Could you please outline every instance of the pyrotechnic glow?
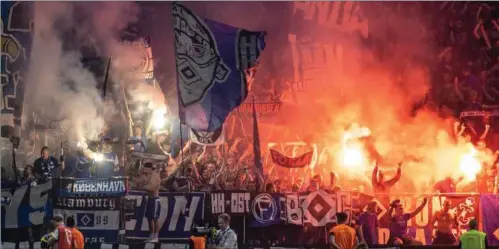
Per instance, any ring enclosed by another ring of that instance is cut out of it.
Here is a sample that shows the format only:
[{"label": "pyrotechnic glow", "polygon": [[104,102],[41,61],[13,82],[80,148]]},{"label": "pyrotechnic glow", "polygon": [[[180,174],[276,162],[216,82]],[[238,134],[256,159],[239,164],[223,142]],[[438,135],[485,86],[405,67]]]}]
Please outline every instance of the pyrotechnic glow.
[{"label": "pyrotechnic glow", "polygon": [[99,162],[103,161],[104,159],[104,155],[100,153],[93,153],[92,158],[94,161]]},{"label": "pyrotechnic glow", "polygon": [[341,165],[344,167],[357,169],[366,165],[366,158],[364,153],[362,144],[354,140],[356,139],[368,136],[372,133],[368,128],[364,127],[360,127],[358,124],[354,123],[343,135],[343,139],[341,155]]},{"label": "pyrotechnic glow", "polygon": [[360,149],[356,148],[350,148],[348,147],[343,149],[343,154],[342,165],[346,167],[358,167],[364,164],[365,158],[362,151]]},{"label": "pyrotechnic glow", "polygon": [[466,181],[472,181],[476,179],[476,175],[480,172],[481,168],[481,164],[479,160],[477,158],[477,151],[475,148],[471,147],[470,151],[466,153],[461,156],[459,166],[460,170],[464,176]]},{"label": "pyrotechnic glow", "polygon": [[153,127],[157,130],[161,129],[162,128],[166,125],[168,120],[167,119],[165,115],[166,115],[166,110],[162,109],[158,109],[154,110],[152,119]]}]

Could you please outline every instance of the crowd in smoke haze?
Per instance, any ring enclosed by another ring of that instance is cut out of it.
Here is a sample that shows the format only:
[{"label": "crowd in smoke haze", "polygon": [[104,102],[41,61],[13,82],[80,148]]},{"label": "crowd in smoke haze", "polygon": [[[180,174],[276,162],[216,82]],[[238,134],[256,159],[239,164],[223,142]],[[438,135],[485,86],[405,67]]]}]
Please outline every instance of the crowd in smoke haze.
[{"label": "crowd in smoke haze", "polygon": [[[315,143],[329,148],[327,159],[319,160],[314,169],[296,170],[281,169],[273,164],[264,151],[264,176],[255,171],[250,129],[227,136],[225,145],[204,146],[193,143],[177,144],[178,148],[185,146],[182,153],[177,151],[167,163],[159,163],[156,168],[162,177],[162,190],[181,191],[219,189],[240,189],[265,191],[301,191],[318,188],[354,190],[373,192],[371,178],[374,160],[391,175],[395,175],[398,162],[403,161],[401,181],[394,188],[411,192],[428,190],[435,181],[461,173],[454,167],[439,167],[446,164],[458,165],[458,159],[455,155],[469,148],[458,143],[452,129],[461,111],[482,107],[481,103],[494,104],[499,100],[497,81],[499,30],[495,23],[496,7],[478,3],[366,3],[362,10],[369,23],[370,37],[361,39],[332,33],[342,41],[346,56],[342,60],[343,73],[332,74],[337,65],[326,65],[328,74],[314,76],[320,84],[309,85],[302,92],[294,93],[295,105],[288,109],[284,108],[276,117],[284,126],[275,129],[269,125],[261,124],[262,145],[275,141],[289,142],[299,140],[309,144]],[[64,20],[62,27],[74,25],[72,13],[81,10],[81,29],[76,29],[75,44],[89,45],[97,55],[118,54],[113,77],[120,78],[120,72],[128,69],[124,62],[135,59],[133,50],[119,42],[115,32],[136,19],[136,11],[132,3],[98,3],[87,5],[64,3],[50,3],[55,6],[42,5],[49,10],[38,12],[40,27],[35,33],[31,81],[39,82],[38,87],[30,89],[28,108],[51,106],[48,118],[67,120],[76,140],[91,130],[96,136],[104,122],[102,112],[104,104],[95,88],[96,79],[80,64],[80,52],[63,47],[61,28],[53,28],[58,16]],[[369,128],[372,134],[369,138],[369,162],[354,171],[343,168],[339,163],[343,136],[353,122]],[[267,94],[273,99],[285,96],[294,85],[282,77],[278,78],[270,73],[258,75],[253,86],[253,94]],[[137,173],[136,161],[120,158],[120,166],[132,176]],[[311,29],[306,32],[312,39],[316,33],[326,37],[322,29]],[[150,148],[157,141],[167,141],[171,134],[149,140]],[[165,143],[163,148],[155,152],[171,152],[172,145]],[[485,141],[491,148],[494,144],[494,132]],[[156,99],[162,97],[139,93],[134,96]],[[98,25],[103,18],[115,19],[102,26]],[[149,87],[142,85],[134,89],[148,91]],[[271,71],[265,68],[265,60],[262,60],[262,72]],[[38,158],[38,151],[34,150],[33,154]],[[289,100],[283,100],[284,105],[289,104]],[[359,184],[347,184],[355,180]],[[104,10],[113,10],[108,14]]]}]

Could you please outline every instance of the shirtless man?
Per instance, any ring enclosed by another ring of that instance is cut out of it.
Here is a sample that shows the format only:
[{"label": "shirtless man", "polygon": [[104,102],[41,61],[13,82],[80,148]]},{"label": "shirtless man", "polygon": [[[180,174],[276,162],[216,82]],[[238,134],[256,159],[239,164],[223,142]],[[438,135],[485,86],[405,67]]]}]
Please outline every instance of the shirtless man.
[{"label": "shirtless man", "polygon": [[148,220],[150,234],[149,238],[147,242],[158,242],[158,234],[160,229],[158,219],[159,219],[161,207],[159,198],[160,178],[159,174],[154,170],[154,165],[150,162],[148,162],[143,165],[141,175],[134,179],[135,185],[140,188],[148,192],[148,200],[146,206],[146,211],[145,215]]},{"label": "shirtless man", "polygon": [[391,187],[397,183],[400,179],[401,178],[401,174],[402,162],[398,163],[398,168],[395,176],[389,180],[385,180],[384,175],[382,171],[378,169],[378,163],[377,161],[374,169],[372,173],[372,182],[373,190],[378,199],[382,201],[384,203],[389,203],[389,199],[390,197],[389,195]]},{"label": "shirtless man", "polygon": [[457,230],[457,236],[459,237],[460,232],[459,225],[457,220],[457,216],[453,214],[450,210],[451,204],[449,200],[445,200],[443,204],[443,209],[439,211],[435,212],[430,225],[434,225],[437,221],[436,231],[434,239],[432,244],[452,245],[456,242],[456,238],[454,236],[452,232],[454,226]]}]

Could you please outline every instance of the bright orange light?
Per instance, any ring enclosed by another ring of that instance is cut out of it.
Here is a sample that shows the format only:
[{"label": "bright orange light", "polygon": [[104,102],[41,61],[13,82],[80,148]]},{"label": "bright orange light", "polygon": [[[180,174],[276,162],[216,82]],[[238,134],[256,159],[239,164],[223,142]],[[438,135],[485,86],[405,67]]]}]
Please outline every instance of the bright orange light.
[{"label": "bright orange light", "polygon": [[481,168],[481,164],[479,160],[477,158],[477,152],[475,148],[471,148],[470,151],[462,155],[460,159],[459,167],[461,172],[464,176],[466,181],[472,181],[476,179],[476,175],[480,172]]},{"label": "bright orange light", "polygon": [[364,164],[365,159],[363,153],[360,149],[356,148],[348,148],[348,147],[343,149],[343,153],[342,164],[345,167],[358,167]]},{"label": "bright orange light", "polygon": [[362,144],[354,139],[356,139],[364,137],[369,136],[371,132],[368,128],[364,127],[360,127],[359,125],[354,123],[349,130],[345,131],[343,135],[342,147],[341,154],[341,165],[346,168],[355,169],[366,166],[366,158],[364,153]]}]

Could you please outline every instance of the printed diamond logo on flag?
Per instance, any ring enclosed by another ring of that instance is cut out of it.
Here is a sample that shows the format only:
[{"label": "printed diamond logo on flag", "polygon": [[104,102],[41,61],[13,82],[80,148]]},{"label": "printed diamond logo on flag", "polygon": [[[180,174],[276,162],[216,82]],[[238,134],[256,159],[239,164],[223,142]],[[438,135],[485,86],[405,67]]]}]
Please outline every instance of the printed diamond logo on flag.
[{"label": "printed diamond logo on flag", "polygon": [[177,75],[177,87],[180,107],[179,112],[182,123],[197,131],[215,131],[220,128],[231,111],[238,107],[246,99],[248,91],[248,82],[253,79],[257,67],[260,54],[265,46],[264,37],[266,33],[249,31],[207,19],[203,19],[185,7],[175,2],[171,5],[174,23],[175,47],[175,52]]},{"label": "printed diamond logo on flag", "polygon": [[304,211],[304,218],[310,223],[314,226],[324,226],[329,223],[336,213],[336,207],[335,202],[328,193],[322,190],[317,191],[309,193],[305,198],[302,204],[302,207]]},{"label": "printed diamond logo on flag", "polygon": [[77,216],[78,226],[83,227],[93,227],[94,225],[94,214],[90,213],[78,213]]}]

